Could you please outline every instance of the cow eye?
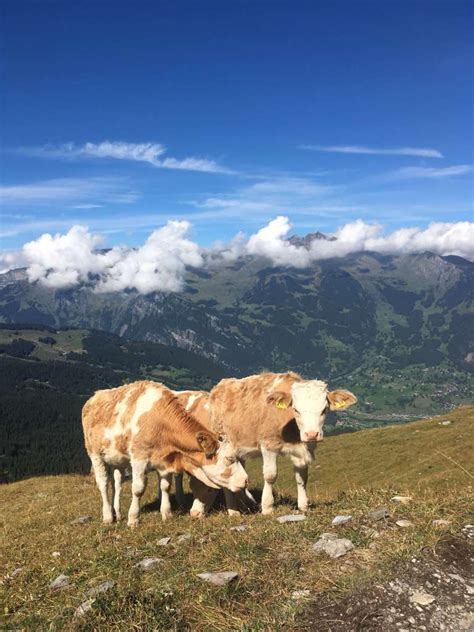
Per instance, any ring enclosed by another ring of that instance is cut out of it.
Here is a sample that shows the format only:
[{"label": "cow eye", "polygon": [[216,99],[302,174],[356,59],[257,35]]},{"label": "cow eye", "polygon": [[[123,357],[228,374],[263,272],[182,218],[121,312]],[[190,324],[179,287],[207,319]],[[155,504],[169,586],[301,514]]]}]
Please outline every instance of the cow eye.
[{"label": "cow eye", "polygon": [[295,408],[294,407],[294,412],[299,415],[300,414],[298,410]]}]

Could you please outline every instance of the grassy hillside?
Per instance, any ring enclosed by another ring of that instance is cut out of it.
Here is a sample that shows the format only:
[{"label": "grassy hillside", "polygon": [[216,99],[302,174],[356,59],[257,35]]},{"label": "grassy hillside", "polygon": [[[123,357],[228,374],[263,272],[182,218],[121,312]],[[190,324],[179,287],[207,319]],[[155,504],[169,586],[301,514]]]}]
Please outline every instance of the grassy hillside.
[{"label": "grassy hillside", "polygon": [[0,327],[0,442],[0,482],[9,482],[34,475],[88,472],[89,464],[83,447],[80,419],[82,404],[98,389],[116,386],[139,379],[152,379],[164,382],[172,388],[209,388],[224,375],[223,369],[206,359],[184,350],[154,343],[125,341],[114,335],[103,332],[71,329],[56,330],[47,326],[16,325]]},{"label": "grassy hillside", "polygon": [[[309,494],[316,501],[304,522],[280,525],[275,518],[256,514],[233,518],[218,510],[203,521],[192,521],[188,515],[177,515],[167,523],[162,523],[154,502],[156,476],[151,475],[139,529],[130,531],[123,523],[106,528],[100,523],[100,498],[91,477],[75,475],[36,478],[0,487],[3,537],[0,564],[3,569],[4,627],[32,630],[146,630],[241,631],[306,629],[300,619],[304,605],[291,597],[294,590],[309,590],[311,601],[329,593],[338,595],[375,577],[389,576],[398,563],[435,544],[446,532],[456,532],[472,518],[474,443],[473,438],[474,408],[463,408],[446,416],[397,427],[390,427],[328,438],[320,447],[310,475]],[[321,533],[331,531],[331,519],[338,514],[352,514],[353,523],[336,531],[353,542],[354,551],[337,560],[316,556],[311,546]],[[277,516],[294,510],[295,487],[288,461],[281,458],[278,484],[279,500]],[[205,584],[195,577],[197,573],[220,570],[238,571],[240,578],[236,584],[221,588]],[[82,616],[73,616],[77,607],[87,599],[86,592],[107,579],[117,582],[109,592],[95,598],[91,610]],[[151,555],[164,560],[152,571],[142,572],[133,567],[136,562]],[[61,573],[70,576],[71,586],[53,593],[47,585]],[[374,524],[365,517],[368,511],[386,506],[391,517]],[[249,466],[253,488],[261,489],[260,462],[255,461]],[[414,497],[409,505],[399,505],[390,500],[395,493]],[[433,526],[433,519],[451,520],[448,531],[441,531]],[[403,529],[394,524],[400,517],[412,521],[413,527]],[[82,515],[92,515],[91,522],[74,525],[70,522]],[[125,484],[123,504],[128,508],[130,486]],[[163,548],[156,543],[165,536],[171,536],[170,544]],[[246,524],[245,532],[230,531],[231,525]],[[192,538],[178,543],[178,535],[188,533]]]}]

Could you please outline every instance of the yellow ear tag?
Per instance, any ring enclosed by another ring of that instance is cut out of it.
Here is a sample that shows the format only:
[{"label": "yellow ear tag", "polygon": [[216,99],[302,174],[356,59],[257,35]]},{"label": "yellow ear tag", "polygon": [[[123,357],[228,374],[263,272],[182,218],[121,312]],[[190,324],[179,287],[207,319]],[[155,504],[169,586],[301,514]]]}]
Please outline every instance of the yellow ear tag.
[{"label": "yellow ear tag", "polygon": [[336,402],[335,407],[336,409],[343,408],[347,405],[346,404],[343,400],[342,402]]},{"label": "yellow ear tag", "polygon": [[288,404],[285,401],[281,400],[279,401],[277,401],[276,404],[275,404],[278,409],[284,409],[288,408]]}]

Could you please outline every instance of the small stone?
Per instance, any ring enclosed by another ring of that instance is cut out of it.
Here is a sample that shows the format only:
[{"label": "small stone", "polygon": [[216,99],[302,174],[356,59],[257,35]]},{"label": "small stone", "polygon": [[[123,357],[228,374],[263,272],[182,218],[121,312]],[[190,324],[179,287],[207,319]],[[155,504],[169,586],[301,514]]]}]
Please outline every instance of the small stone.
[{"label": "small stone", "polygon": [[409,598],[410,602],[415,604],[422,605],[428,605],[435,601],[436,598],[431,594],[420,591],[415,591]]},{"label": "small stone", "polygon": [[451,424],[452,423],[451,420],[444,420],[446,421],[439,422],[438,426],[439,425],[441,425],[446,426]]},{"label": "small stone", "polygon": [[353,544],[350,540],[343,538],[332,538],[324,537],[330,534],[323,534],[319,540],[313,545],[313,550],[319,553],[325,553],[334,559],[338,558],[344,555],[354,548]]},{"label": "small stone", "polygon": [[353,520],[351,515],[337,515],[332,521],[332,526],[337,526],[345,524]]},{"label": "small stone", "polygon": [[59,558],[61,554],[59,551],[55,551],[53,552],[52,553],[52,557],[57,558]]},{"label": "small stone", "polygon": [[82,603],[75,611],[74,613],[74,617],[80,617],[82,616],[91,610],[92,610],[92,606],[95,601],[95,599],[91,598]]},{"label": "small stone", "polygon": [[23,572],[24,568],[25,567],[17,567],[17,568],[13,570],[10,576],[12,578],[16,577],[18,575]]},{"label": "small stone", "polygon": [[281,516],[277,518],[277,521],[282,524],[286,523],[290,523],[303,521],[307,518],[304,515],[300,514],[289,514],[287,515]]},{"label": "small stone", "polygon": [[245,525],[237,525],[239,526],[234,526],[230,528],[230,531],[241,532],[243,532],[247,530],[249,528]]},{"label": "small stone", "polygon": [[238,579],[240,575],[236,572],[230,571],[224,571],[222,572],[208,572],[197,574],[197,577],[208,583],[218,586],[224,586]]},{"label": "small stone", "polygon": [[400,526],[398,527],[406,528],[413,527],[414,525],[411,521],[402,519],[397,521],[396,520],[396,525]]},{"label": "small stone", "polygon": [[310,597],[310,590],[306,589],[302,589],[304,590],[297,590],[293,591],[291,596],[293,600],[298,601],[302,600],[307,599]]},{"label": "small stone", "polygon": [[69,584],[69,578],[67,575],[61,574],[58,577],[49,584],[49,588],[52,590],[59,590],[64,588],[68,586]]},{"label": "small stone", "polygon": [[391,498],[391,501],[399,503],[406,505],[409,504],[412,499],[412,497],[408,496],[395,496]]},{"label": "small stone", "polygon": [[451,521],[442,519],[438,519],[432,521],[433,526],[439,528],[447,528],[451,525]]},{"label": "small stone", "polygon": [[189,533],[184,533],[177,538],[177,542],[180,543],[190,540],[192,537],[193,536]]},{"label": "small stone", "polygon": [[70,522],[71,525],[75,525],[87,523],[93,520],[92,519],[92,518],[93,517],[85,515],[87,516],[82,516],[75,519]]},{"label": "small stone", "polygon": [[146,571],[151,570],[157,566],[162,562],[163,562],[163,559],[154,557],[149,557],[151,558],[146,558],[134,565],[135,568],[139,568],[141,570]]},{"label": "small stone", "polygon": [[390,516],[388,509],[384,508],[381,508],[381,509],[369,512],[367,515],[368,518],[374,521],[379,521]]},{"label": "small stone", "polygon": [[171,537],[164,537],[157,541],[158,546],[167,546],[171,540]]},{"label": "small stone", "polygon": [[100,594],[104,593],[108,591],[114,587],[116,582],[112,580],[107,580],[92,588],[86,593],[86,596],[91,597],[95,597]]}]

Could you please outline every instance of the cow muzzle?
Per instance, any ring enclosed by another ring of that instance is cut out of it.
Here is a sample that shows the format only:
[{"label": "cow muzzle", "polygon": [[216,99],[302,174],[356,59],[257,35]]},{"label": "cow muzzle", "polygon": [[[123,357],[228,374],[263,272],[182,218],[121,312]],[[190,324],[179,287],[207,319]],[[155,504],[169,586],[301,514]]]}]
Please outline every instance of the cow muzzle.
[{"label": "cow muzzle", "polygon": [[305,432],[302,437],[304,442],[313,442],[322,441],[322,434],[316,431],[311,431],[309,432]]}]

